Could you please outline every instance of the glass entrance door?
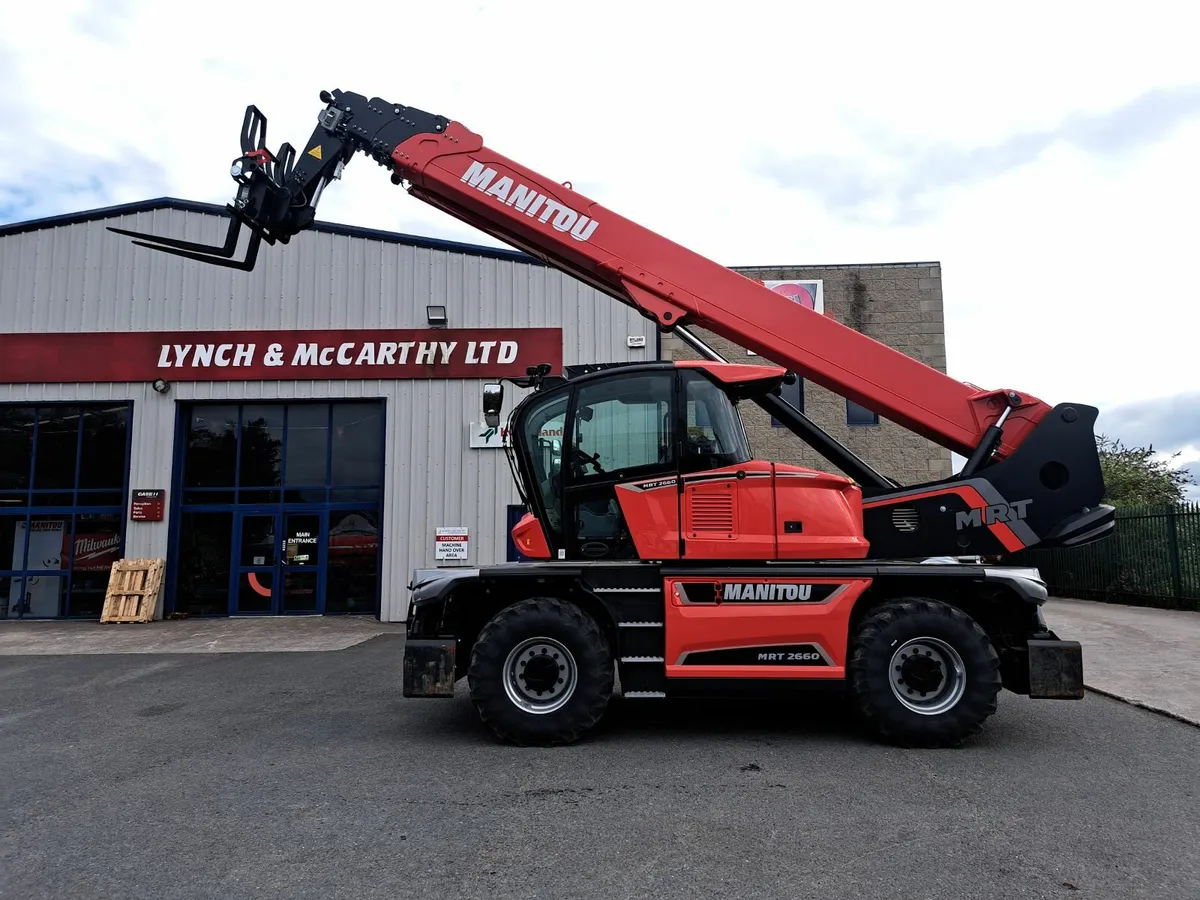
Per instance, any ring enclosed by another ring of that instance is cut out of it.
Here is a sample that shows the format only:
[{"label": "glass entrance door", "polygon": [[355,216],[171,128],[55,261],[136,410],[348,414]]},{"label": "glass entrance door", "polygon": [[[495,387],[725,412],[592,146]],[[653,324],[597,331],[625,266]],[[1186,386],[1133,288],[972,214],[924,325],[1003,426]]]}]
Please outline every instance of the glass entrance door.
[{"label": "glass entrance door", "polygon": [[327,542],[324,538],[323,517],[318,513],[297,513],[287,512],[281,515],[283,522],[283,539],[280,565],[281,579],[280,614],[296,613],[319,614],[324,612],[319,590],[324,582],[325,560],[323,550]]},{"label": "glass entrance door", "polygon": [[243,614],[270,615],[275,613],[279,539],[278,514],[247,513],[237,516],[237,551],[239,555],[235,590],[231,598],[230,615]]},{"label": "glass entrance door", "polygon": [[319,512],[289,512],[278,513],[245,512],[237,514],[236,541],[238,555],[236,581],[230,604],[230,615],[324,614],[323,588],[325,571],[326,517]]}]

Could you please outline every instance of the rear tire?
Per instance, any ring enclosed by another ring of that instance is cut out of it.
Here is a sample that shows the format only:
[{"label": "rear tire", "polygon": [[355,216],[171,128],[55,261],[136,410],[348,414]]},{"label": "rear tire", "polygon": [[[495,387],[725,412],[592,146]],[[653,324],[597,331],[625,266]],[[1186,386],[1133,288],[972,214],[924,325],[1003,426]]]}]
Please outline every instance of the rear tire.
[{"label": "rear tire", "polygon": [[870,612],[852,637],[847,674],[851,694],[864,725],[878,738],[895,745],[910,747],[955,747],[978,732],[996,710],[1001,681],[998,656],[984,630],[963,611],[943,602],[922,598],[904,598],[886,602]]},{"label": "rear tire", "polygon": [[483,722],[502,740],[519,745],[547,746],[574,743],[596,725],[604,715],[613,690],[613,659],[608,643],[594,619],[575,605],[553,598],[529,598],[503,609],[484,626],[472,650],[468,672],[470,696]]}]

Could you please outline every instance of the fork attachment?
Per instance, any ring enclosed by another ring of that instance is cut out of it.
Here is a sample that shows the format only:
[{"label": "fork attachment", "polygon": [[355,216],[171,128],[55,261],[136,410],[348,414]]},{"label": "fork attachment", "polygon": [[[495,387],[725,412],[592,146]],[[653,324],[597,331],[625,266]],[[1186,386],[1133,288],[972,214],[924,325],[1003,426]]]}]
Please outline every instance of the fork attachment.
[{"label": "fork attachment", "polygon": [[[302,154],[285,142],[274,155],[266,147],[267,119],[254,104],[247,107],[240,137],[241,155],[232,162],[230,173],[237,185],[235,199],[225,207],[231,221],[223,245],[210,245],[112,227],[107,230],[135,239],[135,245],[223,267],[248,271],[253,270],[261,242],[287,244],[292,236],[312,226],[320,196],[330,181],[340,178],[345,165],[359,149],[382,165],[392,168],[391,153],[397,145],[418,131],[443,132],[449,120],[375,98],[335,90],[320,93],[325,106]],[[235,259],[241,228],[251,231],[244,259]]]}]

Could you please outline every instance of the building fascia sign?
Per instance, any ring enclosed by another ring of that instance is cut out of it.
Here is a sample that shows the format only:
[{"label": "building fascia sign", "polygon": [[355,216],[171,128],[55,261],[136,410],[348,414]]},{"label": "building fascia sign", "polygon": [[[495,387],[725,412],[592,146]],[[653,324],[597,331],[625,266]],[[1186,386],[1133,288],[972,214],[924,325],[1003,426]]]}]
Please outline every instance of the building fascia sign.
[{"label": "building fascia sign", "polygon": [[[507,423],[503,423],[495,427],[489,426],[485,423],[475,422],[469,422],[469,447],[476,449],[501,449],[509,444],[509,434]],[[542,429],[539,436],[547,440],[562,439],[562,426],[549,426]]]},{"label": "building fascia sign", "polygon": [[553,371],[561,371],[563,355],[562,328],[526,328],[522,329],[368,329],[301,331],[155,332],[0,334],[0,383],[148,382],[161,378],[167,381],[224,381],[485,378],[525,375],[528,367],[548,363]]},{"label": "building fascia sign", "polygon": [[470,422],[468,428],[469,447],[476,449],[499,449],[505,447],[508,443],[508,432],[507,425],[503,424],[493,427],[481,422]]}]

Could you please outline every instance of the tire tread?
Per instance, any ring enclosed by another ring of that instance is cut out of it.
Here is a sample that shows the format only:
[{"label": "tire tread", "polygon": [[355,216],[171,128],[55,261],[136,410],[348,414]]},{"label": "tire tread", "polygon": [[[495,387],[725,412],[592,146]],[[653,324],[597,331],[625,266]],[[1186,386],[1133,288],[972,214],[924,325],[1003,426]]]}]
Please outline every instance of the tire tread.
[{"label": "tire tread", "polygon": [[[942,601],[919,597],[904,597],[886,601],[869,613],[853,636],[848,663],[849,688],[860,718],[865,726],[883,740],[903,747],[947,748],[960,746],[965,740],[980,733],[986,720],[997,711],[1001,682],[999,658],[986,633],[977,622],[960,609]],[[970,668],[966,692],[952,710],[936,717],[916,716],[894,702],[886,671],[882,676],[870,667],[874,653],[888,652],[882,635],[898,621],[934,616],[969,634],[967,645],[956,647]],[[970,643],[979,654],[972,655]]]},{"label": "tire tread", "polygon": [[[574,743],[598,723],[606,711],[613,687],[612,655],[607,640],[592,616],[573,603],[553,597],[532,597],[514,603],[499,611],[482,629],[472,650],[468,673],[471,698],[482,721],[502,740],[520,746],[554,746]],[[547,715],[530,717],[512,705],[500,680],[500,670],[511,646],[525,635],[511,638],[506,635],[525,629],[526,623],[538,621],[566,625],[576,640],[583,644],[583,653],[575,652],[578,682],[574,695],[564,708]]]}]

